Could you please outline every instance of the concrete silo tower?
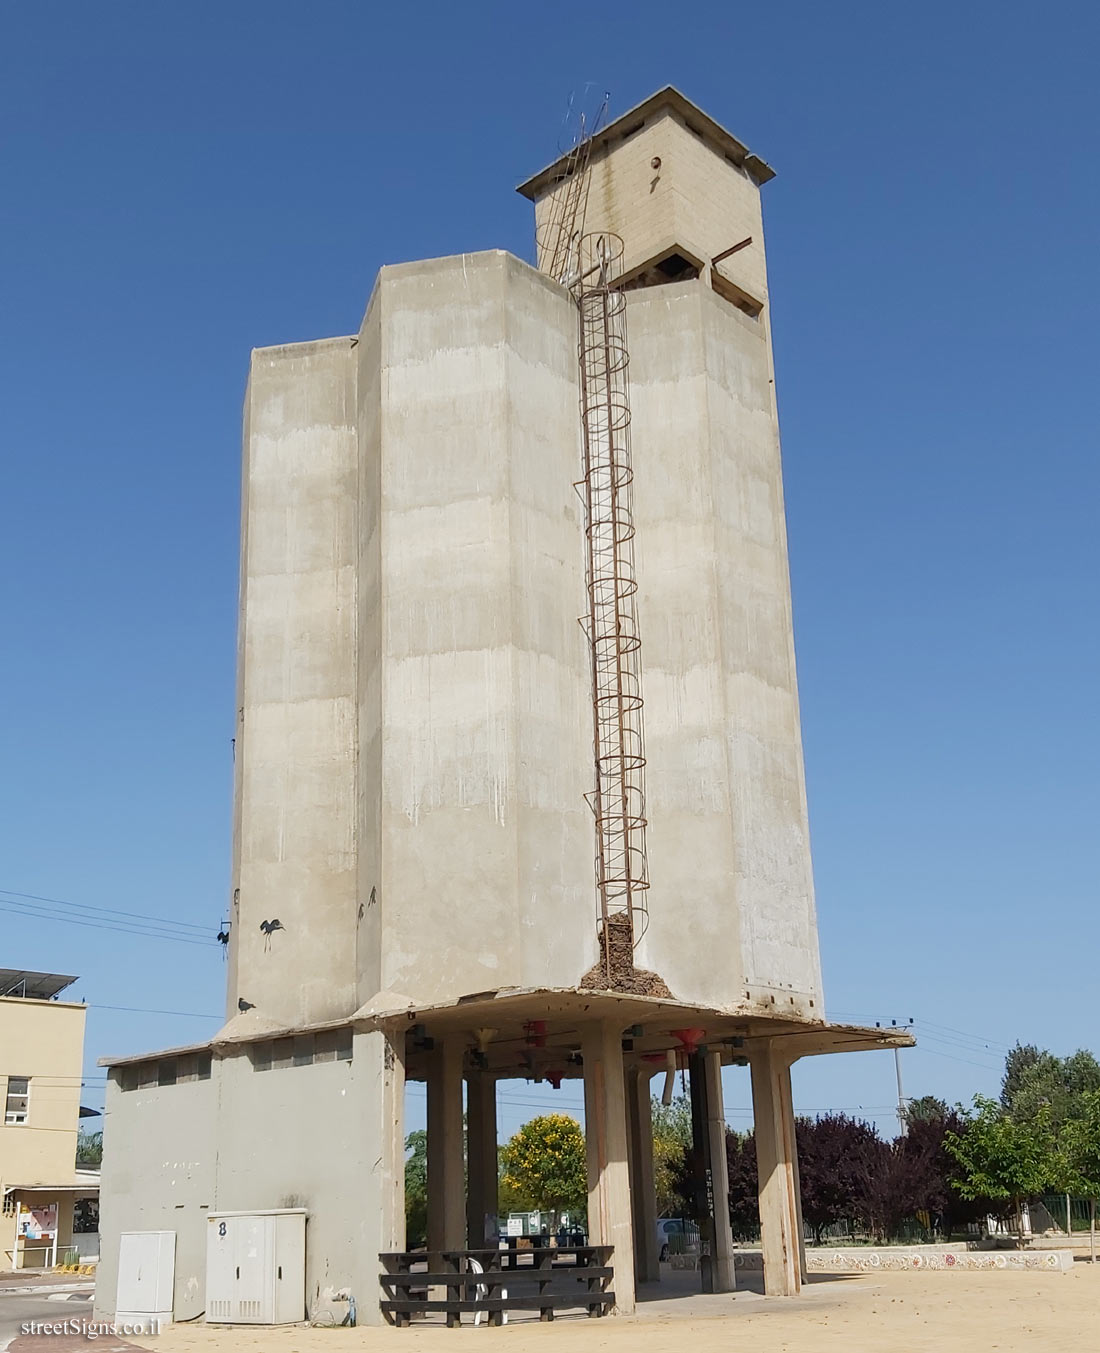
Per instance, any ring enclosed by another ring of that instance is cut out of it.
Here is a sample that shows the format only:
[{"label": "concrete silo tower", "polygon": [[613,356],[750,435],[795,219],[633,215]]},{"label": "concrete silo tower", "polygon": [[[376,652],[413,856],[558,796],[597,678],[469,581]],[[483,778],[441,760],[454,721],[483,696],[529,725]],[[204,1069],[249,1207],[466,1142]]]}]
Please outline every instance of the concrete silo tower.
[{"label": "concrete silo tower", "polygon": [[[108,1132],[126,1146],[125,1168],[103,1180],[115,1228],[158,1219],[141,1142],[191,1129],[186,1179],[163,1176],[163,1213],[177,1231],[177,1274],[200,1274],[202,1208],[308,1207],[307,1299],[350,1288],[375,1317],[379,1252],[403,1249],[404,1083],[427,1081],[431,1250],[481,1246],[496,1209],[495,1081],[584,1078],[589,1165],[589,1236],[613,1248],[617,1305],[632,1309],[635,1281],[656,1278],[649,1079],[667,1066],[690,1066],[701,1155],[723,1191],[721,1065],[743,1059],[752,1065],[767,1290],[797,1292],[802,1266],[789,1068],[799,1056],[906,1042],[905,1035],[825,1024],[802,760],[760,192],[773,170],[675,90],[666,88],[524,184],[541,239],[537,268],[497,251],[382,268],[358,335],[255,351],[246,400],[233,891],[227,1023],[212,1043],[171,1055],[208,1058],[195,1086],[150,1084],[149,1058],[112,1060]],[[721,1208],[710,1223],[708,1280],[718,1291],[733,1285],[730,1233]],[[111,1282],[110,1236],[101,1273]]]}]

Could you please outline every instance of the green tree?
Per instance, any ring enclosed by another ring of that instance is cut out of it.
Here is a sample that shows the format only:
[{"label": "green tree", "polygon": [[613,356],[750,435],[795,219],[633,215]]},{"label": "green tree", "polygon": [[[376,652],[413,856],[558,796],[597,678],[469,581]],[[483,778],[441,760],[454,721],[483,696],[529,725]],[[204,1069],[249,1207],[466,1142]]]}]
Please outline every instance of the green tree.
[{"label": "green tree", "polygon": [[652,1100],[652,1127],[656,1200],[658,1216],[665,1217],[679,1215],[684,1210],[678,1183],[687,1152],[692,1142],[691,1112],[689,1098],[680,1095],[666,1106],[657,1097]]},{"label": "green tree", "polygon": [[404,1144],[408,1154],[405,1164],[406,1247],[411,1250],[426,1244],[427,1228],[427,1132],[423,1128],[409,1133]]},{"label": "green tree", "polygon": [[758,1167],[754,1133],[739,1134],[727,1127],[726,1138],[727,1169],[729,1184],[729,1211],[732,1231],[735,1239],[747,1241],[758,1241],[760,1236]]},{"label": "green tree", "polygon": [[549,1114],[532,1119],[521,1127],[502,1149],[503,1185],[520,1195],[530,1198],[537,1209],[550,1212],[556,1217],[564,1211],[572,1216],[584,1214],[587,1204],[587,1175],[585,1137],[577,1121],[565,1114]]},{"label": "green tree", "polygon": [[944,1142],[946,1149],[959,1166],[959,1175],[951,1182],[964,1199],[987,1198],[1010,1208],[1022,1230],[1022,1204],[1026,1199],[1040,1195],[1054,1180],[1056,1165],[1049,1105],[1039,1106],[1032,1118],[1016,1119],[995,1100],[975,1095],[973,1112],[964,1115],[965,1130],[947,1132]]},{"label": "green tree", "polygon": [[1018,1041],[1006,1056],[1000,1099],[1002,1107],[1007,1110],[1011,1110],[1025,1080],[1044,1059],[1054,1060],[1049,1053],[1044,1053],[1035,1045],[1022,1045]]},{"label": "green tree", "polygon": [[77,1166],[98,1167],[102,1164],[103,1144],[103,1131],[86,1132],[82,1128],[78,1128],[76,1152],[76,1162]]},{"label": "green tree", "polygon": [[513,1213],[528,1213],[536,1209],[537,1205],[534,1200],[528,1193],[509,1182],[503,1162],[501,1162],[498,1174],[498,1212],[500,1217],[504,1218]]},{"label": "green tree", "polygon": [[685,1149],[692,1143],[692,1127],[690,1099],[683,1094],[673,1098],[670,1104],[666,1106],[660,1099],[654,1096],[651,1100],[651,1112],[653,1136],[676,1141]]},{"label": "green tree", "polygon": [[1081,1049],[1064,1059],[1034,1046],[1017,1044],[1007,1055],[1001,1095],[1002,1108],[1016,1121],[1035,1121],[1041,1111],[1046,1110],[1052,1132],[1059,1133],[1063,1125],[1083,1113],[1083,1096],[1100,1089],[1100,1064],[1091,1052]]},{"label": "green tree", "polygon": [[934,1122],[943,1122],[949,1115],[949,1109],[946,1102],[932,1095],[925,1095],[908,1101],[903,1111],[905,1120],[907,1126],[917,1123]]},{"label": "green tree", "polygon": [[1100,1090],[1091,1090],[1081,1096],[1080,1114],[1064,1125],[1059,1137],[1058,1148],[1060,1176],[1057,1182],[1060,1189],[1088,1197],[1090,1204],[1090,1250],[1092,1261],[1095,1262],[1095,1203],[1100,1194]]}]

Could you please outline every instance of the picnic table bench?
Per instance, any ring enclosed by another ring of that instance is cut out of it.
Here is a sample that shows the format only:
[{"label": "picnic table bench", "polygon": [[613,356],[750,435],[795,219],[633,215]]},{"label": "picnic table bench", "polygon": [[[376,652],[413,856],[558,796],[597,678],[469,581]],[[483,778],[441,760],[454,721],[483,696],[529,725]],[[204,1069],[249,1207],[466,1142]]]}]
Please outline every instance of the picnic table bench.
[{"label": "picnic table bench", "polygon": [[[611,1246],[538,1247],[530,1250],[487,1248],[437,1252],[397,1252],[380,1254],[383,1297],[379,1305],[387,1321],[397,1326],[406,1326],[415,1314],[444,1313],[448,1328],[460,1325],[462,1314],[486,1314],[488,1325],[502,1325],[507,1311],[538,1310],[541,1322],[553,1320],[555,1311],[585,1307],[590,1318],[604,1315],[613,1307],[615,1298],[609,1286],[613,1275]],[[446,1298],[432,1298],[431,1288],[445,1288]]]}]

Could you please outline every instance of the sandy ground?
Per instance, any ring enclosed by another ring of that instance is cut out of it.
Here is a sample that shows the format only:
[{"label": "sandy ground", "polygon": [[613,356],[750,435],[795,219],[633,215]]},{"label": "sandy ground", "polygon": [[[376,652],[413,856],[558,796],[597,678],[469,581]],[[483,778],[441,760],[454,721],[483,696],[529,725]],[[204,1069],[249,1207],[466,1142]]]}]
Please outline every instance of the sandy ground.
[{"label": "sandy ground", "polygon": [[157,1339],[136,1341],[143,1347],[163,1353],[373,1353],[467,1353],[488,1343],[505,1353],[568,1353],[577,1348],[625,1353],[725,1353],[738,1348],[783,1353],[971,1353],[1042,1350],[1046,1353],[1089,1353],[1100,1348],[1100,1267],[1078,1262],[1071,1273],[886,1273],[878,1275],[816,1275],[799,1299],[767,1301],[751,1290],[720,1297],[689,1297],[642,1301],[635,1317],[561,1317],[552,1324],[521,1321],[500,1329],[416,1325],[399,1330],[388,1327],[328,1330],[293,1327],[258,1330],[177,1325]]}]

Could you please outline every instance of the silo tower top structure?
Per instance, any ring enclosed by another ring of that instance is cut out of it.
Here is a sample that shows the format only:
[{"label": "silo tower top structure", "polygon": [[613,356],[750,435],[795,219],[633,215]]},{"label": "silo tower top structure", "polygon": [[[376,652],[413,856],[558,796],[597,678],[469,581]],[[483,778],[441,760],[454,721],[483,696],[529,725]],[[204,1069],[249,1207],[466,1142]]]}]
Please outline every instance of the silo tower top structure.
[{"label": "silo tower top structure", "polygon": [[[670,85],[591,134],[586,160],[588,179],[583,224],[584,232],[609,232],[623,239],[622,286],[629,288],[700,278],[748,314],[758,314],[768,300],[759,187],[775,177],[774,169],[675,88]],[[520,185],[518,191],[534,202],[539,269],[547,270],[545,240],[570,191],[575,158],[568,152]]]}]

